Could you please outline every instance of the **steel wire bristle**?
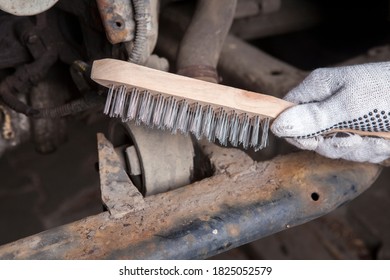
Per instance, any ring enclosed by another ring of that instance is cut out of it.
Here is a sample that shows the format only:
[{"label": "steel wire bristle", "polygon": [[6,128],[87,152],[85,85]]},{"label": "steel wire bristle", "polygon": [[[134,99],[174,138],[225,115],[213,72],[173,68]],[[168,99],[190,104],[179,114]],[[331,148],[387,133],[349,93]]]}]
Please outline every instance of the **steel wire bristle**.
[{"label": "steel wire bristle", "polygon": [[162,124],[162,120],[163,120],[166,109],[166,99],[164,96],[160,95],[158,95],[156,99],[156,103],[155,108],[153,112],[153,116],[152,123],[153,125],[159,128],[161,128]]},{"label": "steel wire bristle", "polygon": [[112,100],[111,102],[115,105],[110,108],[110,114],[109,112],[110,117],[120,117],[121,115],[122,109],[124,105],[124,101],[126,92],[125,91],[125,87],[121,86],[119,87],[114,89],[113,92]]},{"label": "steel wire bristle", "polygon": [[230,127],[229,130],[229,142],[234,146],[238,146],[239,141],[239,137],[240,125],[239,117],[236,112],[233,111],[233,112],[231,115],[229,123]]},{"label": "steel wire bristle", "polygon": [[259,146],[255,147],[255,151],[257,151],[266,147],[268,143],[269,128],[270,122],[270,118],[263,118],[265,119],[261,122],[261,126],[262,132],[261,141]]},{"label": "steel wire bristle", "polygon": [[108,115],[111,117],[115,117],[114,110],[115,110],[115,106],[117,103],[118,93],[117,95],[118,91],[118,88],[114,88],[112,94],[112,98],[108,107],[109,107],[109,110]]},{"label": "steel wire bristle", "polygon": [[194,135],[198,140],[201,139],[202,135],[202,125],[204,110],[203,111],[203,106],[197,103],[196,103],[193,109],[192,108],[193,112],[190,124],[190,132],[194,134]]},{"label": "steel wire bristle", "polygon": [[114,85],[110,85],[104,109],[104,114],[108,115],[110,111],[110,108],[113,97],[114,89]]},{"label": "steel wire bristle", "polygon": [[215,113],[213,109],[209,104],[205,109],[203,119],[202,134],[207,140],[213,142],[215,139],[213,131],[214,131],[215,121],[214,123],[215,117]]},{"label": "steel wire bristle", "polygon": [[166,110],[164,118],[164,122],[163,124],[166,129],[171,130],[173,129],[176,119],[178,108],[178,103],[176,99],[172,97],[169,97],[167,103]]},{"label": "steel wire bristle", "polygon": [[136,118],[139,104],[140,96],[140,92],[138,89],[134,88],[131,91],[129,100],[129,104],[127,110],[125,119],[128,120],[133,120]]},{"label": "steel wire bristle", "polygon": [[260,124],[261,126],[260,120],[260,116],[256,116],[251,119],[252,124],[251,125],[251,136],[250,143],[251,147],[257,147],[259,142]]},{"label": "steel wire bristle", "polygon": [[234,111],[227,111],[223,108],[216,109],[209,105],[202,105],[198,103],[189,104],[185,99],[179,100],[171,96],[167,97],[161,94],[153,94],[147,90],[141,91],[136,88],[127,89],[125,86],[118,86],[110,85],[108,90],[107,99],[104,108],[104,114],[114,117],[120,118],[124,121],[134,120],[138,125],[143,124],[152,127],[170,130],[174,135],[178,131],[183,134],[188,134],[190,131],[198,140],[203,137],[212,142],[217,139],[221,144],[226,146],[229,142],[234,147],[241,145],[246,149],[251,146],[256,151],[265,148],[267,144],[270,118],[262,118],[258,116],[251,117],[247,114],[243,113],[240,114]]},{"label": "steel wire bristle", "polygon": [[228,123],[228,116],[225,110],[223,109],[221,109],[218,114],[217,117],[217,122],[215,130],[215,138],[219,140],[220,144],[226,146],[227,144]]},{"label": "steel wire bristle", "polygon": [[188,125],[190,114],[188,101],[182,100],[180,102],[178,114],[177,119],[177,124],[174,130],[176,131],[177,130],[181,132],[183,134],[187,134],[188,130]]},{"label": "steel wire bristle", "polygon": [[239,138],[239,143],[243,145],[244,149],[248,149],[250,130],[250,121],[249,116],[245,114],[242,120],[240,129]]}]

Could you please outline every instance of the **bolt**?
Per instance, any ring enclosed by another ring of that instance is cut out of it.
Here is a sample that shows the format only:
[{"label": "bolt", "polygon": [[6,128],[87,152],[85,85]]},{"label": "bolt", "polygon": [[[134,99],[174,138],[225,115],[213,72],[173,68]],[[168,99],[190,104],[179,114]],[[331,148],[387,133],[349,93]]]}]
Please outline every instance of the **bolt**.
[{"label": "bolt", "polygon": [[141,175],[142,173],[141,169],[140,160],[137,152],[135,146],[128,146],[125,151],[125,155],[128,165],[130,175]]}]

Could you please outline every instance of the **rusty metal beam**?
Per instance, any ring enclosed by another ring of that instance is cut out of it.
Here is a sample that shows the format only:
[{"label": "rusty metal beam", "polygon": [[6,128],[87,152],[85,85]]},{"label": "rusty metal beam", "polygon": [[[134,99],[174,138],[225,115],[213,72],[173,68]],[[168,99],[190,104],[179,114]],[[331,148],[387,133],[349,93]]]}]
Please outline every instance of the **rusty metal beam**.
[{"label": "rusty metal beam", "polygon": [[308,73],[284,62],[266,53],[244,41],[230,34],[226,39],[219,62],[218,68],[222,76],[235,86],[238,87],[275,96],[281,98],[290,90],[297,85],[306,77]]},{"label": "rusty metal beam", "polygon": [[198,259],[205,258],[285,229],[304,223],[329,212],[359,195],[371,185],[382,169],[376,165],[326,159],[311,152],[301,152],[278,157],[270,161],[256,163],[241,150],[221,148],[211,144],[204,144],[203,149],[210,157],[215,169],[215,175],[211,177],[185,187],[145,198],[143,209],[129,214],[119,219],[114,219],[106,212],[65,225],[4,245],[0,247],[0,259]]}]

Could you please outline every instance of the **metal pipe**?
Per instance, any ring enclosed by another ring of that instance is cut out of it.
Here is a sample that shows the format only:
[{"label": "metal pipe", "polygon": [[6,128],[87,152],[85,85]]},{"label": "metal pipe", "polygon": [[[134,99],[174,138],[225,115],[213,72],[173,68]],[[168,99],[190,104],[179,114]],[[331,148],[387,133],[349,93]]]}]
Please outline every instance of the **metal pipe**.
[{"label": "metal pipe", "polygon": [[291,227],[307,222],[329,212],[359,195],[371,185],[381,171],[381,166],[327,159],[310,152],[301,152],[279,157],[270,161],[255,163],[244,152],[234,149],[224,149],[211,144],[203,144],[203,148],[215,167],[215,175],[196,183],[164,193],[144,198],[142,209],[128,214],[120,219],[113,219],[107,212],[65,225],[4,245],[0,247],[0,259],[202,259]]},{"label": "metal pipe", "polygon": [[63,117],[82,112],[95,107],[99,106],[103,107],[105,101],[105,97],[97,94],[96,91],[91,91],[86,93],[81,97],[77,99],[71,101],[65,104],[59,105],[55,107],[49,108],[37,109],[40,111],[32,117],[36,118],[59,118]]},{"label": "metal pipe", "polygon": [[[218,64],[219,71],[222,77],[229,81],[230,85],[257,92],[261,92],[276,96],[281,97],[306,77],[307,73],[272,56],[266,53],[244,41],[232,35],[228,35],[223,46]],[[169,34],[164,32],[159,39],[157,47],[158,51],[165,57],[172,61],[175,59],[176,51],[178,47],[178,41]]]},{"label": "metal pipe", "polygon": [[268,54],[240,39],[232,35],[228,35],[221,53],[221,57],[219,61],[218,68],[222,75],[234,86],[279,97],[283,97],[288,91],[294,87],[306,77],[307,73]]},{"label": "metal pipe", "polygon": [[[225,40],[222,45],[218,62],[218,70],[223,78],[229,81],[230,85],[253,91],[260,92],[281,97],[300,82],[303,80],[307,73],[272,56],[233,35],[227,35]],[[185,29],[189,22],[189,17],[185,11],[173,8],[165,8],[161,15],[162,27],[168,26],[168,29],[160,28],[160,34],[156,49],[162,55],[171,61],[175,61],[179,46],[179,39],[175,37],[183,34]],[[203,43],[195,46],[203,45]]]},{"label": "metal pipe", "polygon": [[182,75],[213,82],[218,82],[218,75],[216,69],[222,47],[234,17],[237,0],[222,1],[218,0],[199,0],[194,14],[181,42],[177,59],[177,73]]}]

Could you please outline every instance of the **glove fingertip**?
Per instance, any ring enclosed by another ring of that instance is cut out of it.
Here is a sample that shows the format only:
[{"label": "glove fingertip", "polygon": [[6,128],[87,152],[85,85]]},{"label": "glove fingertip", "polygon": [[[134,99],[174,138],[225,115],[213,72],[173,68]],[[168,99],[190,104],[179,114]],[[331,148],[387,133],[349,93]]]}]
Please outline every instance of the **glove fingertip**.
[{"label": "glove fingertip", "polygon": [[322,141],[322,137],[312,137],[314,138],[301,139],[291,138],[287,138],[286,141],[291,144],[303,150],[308,150],[312,151],[316,150],[318,146]]},{"label": "glove fingertip", "polygon": [[276,136],[281,137],[295,137],[307,135],[307,131],[311,131],[311,127],[309,127],[304,123],[304,119],[301,118],[302,115],[309,115],[310,118],[310,112],[302,112],[302,105],[298,105],[288,109],[279,115],[274,121],[271,126],[271,130]]}]

